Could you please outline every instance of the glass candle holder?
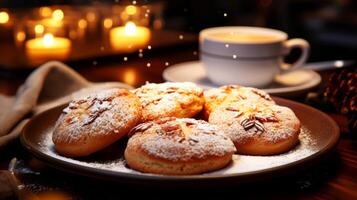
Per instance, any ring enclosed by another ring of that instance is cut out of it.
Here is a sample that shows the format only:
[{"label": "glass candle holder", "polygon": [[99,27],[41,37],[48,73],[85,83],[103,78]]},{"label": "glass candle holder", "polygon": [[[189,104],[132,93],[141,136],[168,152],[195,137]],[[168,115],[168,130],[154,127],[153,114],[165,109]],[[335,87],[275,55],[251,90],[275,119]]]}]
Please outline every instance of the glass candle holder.
[{"label": "glass candle holder", "polygon": [[104,30],[108,33],[106,37],[108,37],[111,48],[116,51],[125,52],[132,52],[144,47],[148,45],[150,41],[151,37],[151,30],[149,26],[149,19],[150,13],[145,12],[148,10],[147,6],[131,5],[116,5],[112,7],[110,16],[107,15],[105,20],[103,22],[103,26]]},{"label": "glass candle holder", "polygon": [[66,59],[69,55],[72,47],[72,42],[69,36],[69,28],[67,23],[63,19],[63,13],[59,12],[57,18],[50,18],[30,20],[26,20],[25,27],[23,31],[18,31],[17,35],[17,39],[21,39],[21,33],[25,33],[25,38],[23,42],[24,50],[27,58],[31,61],[36,61],[40,62],[54,59],[58,60],[62,60]]},{"label": "glass candle holder", "polygon": [[151,31],[149,28],[142,26],[138,26],[133,22],[129,21],[123,26],[121,26],[115,27],[110,30],[110,35],[109,33],[111,47],[115,50],[126,52],[130,52],[145,47],[149,42],[151,38]]}]

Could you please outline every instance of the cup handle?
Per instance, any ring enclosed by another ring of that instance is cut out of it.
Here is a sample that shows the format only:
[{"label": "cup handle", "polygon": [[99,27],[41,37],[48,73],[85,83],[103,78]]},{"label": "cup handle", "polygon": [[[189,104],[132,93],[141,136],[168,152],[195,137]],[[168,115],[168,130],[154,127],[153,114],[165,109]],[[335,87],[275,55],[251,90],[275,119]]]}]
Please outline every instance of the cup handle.
[{"label": "cup handle", "polygon": [[289,54],[292,49],[295,48],[300,48],[302,52],[300,57],[293,63],[292,64],[284,63],[281,65],[281,69],[285,71],[287,70],[291,70],[299,68],[305,63],[308,57],[309,53],[310,46],[308,42],[306,40],[298,38],[294,38],[294,39],[287,40],[284,44],[285,52],[287,54]]}]

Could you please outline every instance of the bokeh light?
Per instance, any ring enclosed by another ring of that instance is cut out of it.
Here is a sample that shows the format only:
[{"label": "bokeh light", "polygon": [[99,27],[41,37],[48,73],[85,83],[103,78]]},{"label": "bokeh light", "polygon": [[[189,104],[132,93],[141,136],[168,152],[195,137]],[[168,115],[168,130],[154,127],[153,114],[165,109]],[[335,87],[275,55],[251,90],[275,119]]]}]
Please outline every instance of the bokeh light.
[{"label": "bokeh light", "polygon": [[135,15],[137,12],[137,8],[135,6],[131,5],[130,5],[125,8],[125,12],[129,15]]},{"label": "bokeh light", "polygon": [[87,21],[84,19],[80,19],[78,22],[78,27],[82,29],[86,28],[87,26]]},{"label": "bokeh light", "polygon": [[104,18],[103,25],[105,28],[111,28],[113,25],[113,20],[109,18],[106,18],[105,20]]},{"label": "bokeh light", "polygon": [[56,9],[52,14],[52,18],[57,21],[59,21],[63,20],[64,16],[64,14],[62,10],[60,9]]},{"label": "bokeh light", "polygon": [[3,11],[1,12],[0,13],[0,24],[4,24],[8,22],[10,18],[9,14],[7,12]]},{"label": "bokeh light", "polygon": [[52,9],[49,7],[41,7],[39,10],[40,15],[43,17],[50,17],[52,14]]},{"label": "bokeh light", "polygon": [[34,26],[36,27],[34,29],[36,34],[42,34],[44,31],[44,26],[42,24],[38,24]]},{"label": "bokeh light", "polygon": [[26,35],[23,31],[19,31],[16,35],[16,39],[18,42],[22,42],[26,39]]}]

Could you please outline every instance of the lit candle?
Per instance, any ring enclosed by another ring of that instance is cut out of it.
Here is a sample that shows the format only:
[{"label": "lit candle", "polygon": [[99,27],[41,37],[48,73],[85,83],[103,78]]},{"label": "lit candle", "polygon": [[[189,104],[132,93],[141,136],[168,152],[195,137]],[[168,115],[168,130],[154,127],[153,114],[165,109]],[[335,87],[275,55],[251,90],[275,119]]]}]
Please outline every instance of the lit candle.
[{"label": "lit candle", "polygon": [[47,33],[42,37],[28,40],[25,46],[27,55],[31,58],[54,58],[61,59],[67,57],[70,51],[71,47],[71,42],[68,38],[55,37],[51,34]]},{"label": "lit candle", "polygon": [[124,27],[118,27],[111,29],[110,34],[110,42],[113,48],[113,49],[117,50],[126,51],[133,51],[137,49],[145,46],[149,42],[151,35],[151,33],[149,29],[145,27],[137,26],[132,22],[128,22]]}]

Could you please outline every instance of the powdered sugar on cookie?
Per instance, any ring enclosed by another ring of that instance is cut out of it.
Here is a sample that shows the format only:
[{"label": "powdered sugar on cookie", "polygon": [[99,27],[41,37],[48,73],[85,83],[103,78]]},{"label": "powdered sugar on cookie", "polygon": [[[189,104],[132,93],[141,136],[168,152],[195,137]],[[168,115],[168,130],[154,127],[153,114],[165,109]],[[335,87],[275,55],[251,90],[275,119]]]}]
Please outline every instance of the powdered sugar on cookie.
[{"label": "powdered sugar on cookie", "polygon": [[104,147],[105,140],[101,140],[108,136],[112,137],[114,141],[108,141],[108,144],[116,141],[117,137],[125,134],[141,119],[141,112],[139,99],[127,90],[121,89],[109,89],[78,99],[73,100],[63,111],[56,124],[53,136],[53,140],[60,151],[61,149],[61,145],[65,145],[74,148],[77,144],[79,149],[82,144],[84,146],[91,142],[100,141],[93,145],[93,148],[103,145],[97,145],[102,142]]},{"label": "powdered sugar on cookie", "polygon": [[180,119],[173,118],[161,125],[156,123],[141,134],[135,134],[129,141],[129,145],[135,146],[143,150],[153,157],[170,160],[171,161],[187,161],[197,159],[204,159],[211,156],[222,156],[235,151],[234,145],[230,139],[224,135],[222,131],[217,127],[202,120],[188,119],[186,118]]},{"label": "powdered sugar on cookie", "polygon": [[176,83],[168,82],[159,84],[149,83],[133,91],[140,99],[142,105],[143,111],[143,117],[144,121],[154,120],[159,118],[166,117],[191,117],[200,112],[203,106],[203,90],[193,83],[186,82],[180,83]]}]

